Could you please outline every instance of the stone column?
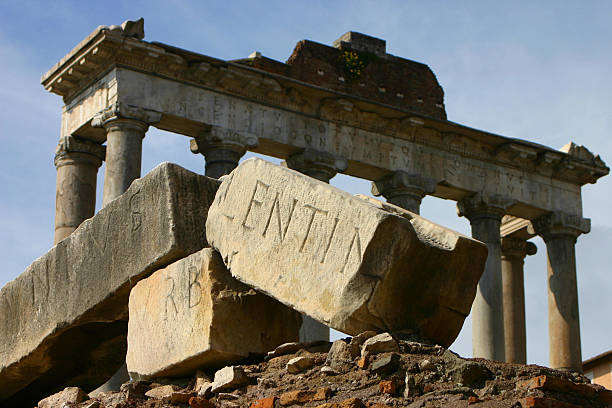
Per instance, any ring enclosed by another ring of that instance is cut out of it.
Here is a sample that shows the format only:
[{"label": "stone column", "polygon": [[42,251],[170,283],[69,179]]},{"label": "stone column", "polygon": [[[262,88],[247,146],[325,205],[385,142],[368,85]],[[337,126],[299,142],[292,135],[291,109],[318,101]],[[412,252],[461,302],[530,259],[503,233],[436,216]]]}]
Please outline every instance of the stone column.
[{"label": "stone column", "polygon": [[205,175],[214,178],[218,178],[231,172],[238,164],[240,159],[248,150],[256,147],[259,139],[255,136],[244,136],[228,130],[223,130],[217,127],[213,127],[208,131],[190,141],[190,149],[194,154],[201,153],[205,158]]},{"label": "stone column", "polygon": [[401,207],[416,214],[420,214],[420,205],[422,200],[426,195],[431,194],[435,191],[436,184],[433,179],[417,174],[410,174],[403,171],[396,171],[386,176],[379,180],[372,182],[372,194],[376,196],[384,196],[388,202]]},{"label": "stone column", "polygon": [[345,171],[348,167],[348,163],[346,159],[337,157],[330,153],[307,148],[302,151],[287,158],[286,163],[287,167],[295,170],[321,181],[328,183],[339,172]]},{"label": "stone column", "polygon": [[[301,152],[293,155],[286,159],[286,163],[287,167],[295,170],[314,178],[327,183],[339,172],[346,170],[348,166],[347,160],[339,158],[329,153],[307,148]],[[322,340],[329,341],[329,328],[325,325],[317,321],[306,315],[302,314],[303,321],[300,330],[299,337],[301,342],[315,341]]]},{"label": "stone column", "polygon": [[95,115],[92,121],[92,127],[103,127],[107,135],[106,165],[103,196],[103,207],[127,190],[133,180],[140,177],[142,150],[142,141],[148,128],[149,124],[158,122],[161,118],[161,113],[119,103],[117,103]]},{"label": "stone column", "polygon": [[590,232],[590,220],[582,217],[561,212],[553,212],[532,221],[534,231],[543,238],[546,244],[548,263],[548,295],[550,367],[558,369],[571,369],[582,372],[581,342],[580,333],[575,252],[575,243],[579,234]]},{"label": "stone column", "polygon": [[476,296],[472,308],[472,332],[473,356],[483,358],[500,361],[505,361],[503,301],[502,292],[501,257],[501,246],[500,229],[501,219],[513,202],[500,196],[489,196],[478,193],[458,202],[458,214],[469,219],[471,224],[473,237],[485,243],[489,251],[484,272],[479,282]]},{"label": "stone column", "polygon": [[72,136],[61,138],[56,150],[54,162],[57,170],[56,189],[56,199],[54,245],[72,233],[84,220],[93,216],[95,211],[97,172],[105,157],[105,147],[99,144]]},{"label": "stone column", "polygon": [[524,260],[527,255],[534,255],[537,251],[536,245],[523,239],[511,237],[503,237],[501,243],[501,258],[503,293],[504,328],[505,342],[505,361],[511,363],[526,364],[526,339],[525,316],[524,275]]}]

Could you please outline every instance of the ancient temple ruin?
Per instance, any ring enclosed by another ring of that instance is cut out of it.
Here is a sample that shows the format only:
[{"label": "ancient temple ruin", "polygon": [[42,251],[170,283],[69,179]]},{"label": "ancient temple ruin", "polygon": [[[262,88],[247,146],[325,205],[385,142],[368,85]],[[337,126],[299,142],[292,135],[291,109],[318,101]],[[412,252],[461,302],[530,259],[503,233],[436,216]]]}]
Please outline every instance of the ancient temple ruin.
[{"label": "ancient temple ruin", "polygon": [[[536,143],[477,130],[447,120],[442,89],[428,66],[386,53],[384,40],[349,31],[330,46],[307,41],[299,42],[286,64],[255,53],[244,59],[225,61],[160,43],[144,41],[143,19],[118,26],[98,27],[42,77],[44,88],[64,98],[60,139],[55,156],[57,172],[57,193],[54,243],[66,242],[74,231],[84,236],[95,221],[76,229],[94,214],[97,170],[106,161],[102,210],[107,224],[94,228],[112,229],[111,212],[138,231],[146,207],[156,208],[161,204],[148,202],[151,192],[116,201],[139,177],[143,141],[149,126],[191,137],[191,152],[204,155],[205,175],[216,179],[231,172],[247,151],[283,159],[286,166],[327,184],[338,172],[372,181],[372,193],[417,215],[423,198],[427,195],[457,201],[458,214],[470,220],[473,238],[486,243],[488,254],[472,307],[474,357],[525,364],[525,328],[522,260],[536,251],[529,239],[537,235],[544,239],[548,254],[550,367],[582,370],[574,243],[579,236],[590,231],[590,220],[582,215],[581,187],[609,173],[605,163],[585,147],[570,143],[559,151]],[[167,231],[174,243],[126,275],[136,280],[157,269],[207,246],[205,235],[191,243]],[[328,339],[328,327],[305,316],[302,339]],[[192,190],[182,200],[159,207],[171,220],[186,201],[196,199]],[[37,271],[32,280],[32,294],[49,293],[49,283]],[[191,182],[212,199],[219,185],[194,178]],[[103,254],[112,246],[105,237],[102,243],[93,239],[93,250]],[[194,208],[190,220],[203,229],[205,218]],[[171,169],[166,171],[183,181],[191,177]],[[142,243],[156,240],[139,231]],[[350,233],[349,258],[357,235]],[[258,203],[257,186],[248,205]],[[115,291],[129,291],[118,281]],[[269,223],[276,204],[272,200]],[[278,219],[279,234],[283,220]]]}]

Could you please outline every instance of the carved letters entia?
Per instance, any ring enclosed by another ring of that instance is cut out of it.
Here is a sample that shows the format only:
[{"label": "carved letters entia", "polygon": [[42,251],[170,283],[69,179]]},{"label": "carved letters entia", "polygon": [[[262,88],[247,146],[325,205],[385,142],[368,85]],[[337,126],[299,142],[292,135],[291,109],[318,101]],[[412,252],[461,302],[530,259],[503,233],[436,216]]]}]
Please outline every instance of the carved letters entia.
[{"label": "carved letters entia", "polygon": [[298,201],[297,199],[293,199],[292,202],[287,219],[284,226],[282,225],[280,205],[279,204],[279,193],[277,191],[273,201],[271,210],[265,225],[262,235],[265,237],[271,222],[273,214],[276,213],[277,216],[275,220],[278,227],[278,235],[280,238],[280,242],[283,242],[287,232],[289,224]]},{"label": "carved letters entia", "polygon": [[354,247],[355,247],[355,252],[359,262],[361,261],[361,241],[359,233],[359,228],[355,227],[355,231],[352,237],[347,254],[346,253],[346,258],[343,264],[342,273],[345,270]]},{"label": "carved letters entia", "polygon": [[308,224],[305,235],[300,247],[299,252],[303,252],[307,241],[311,231],[314,219],[317,214],[321,214],[325,216],[328,214],[328,211],[323,210],[308,204],[302,206],[309,211],[310,211]]},{"label": "carved letters entia", "polygon": [[[257,180],[250,200],[248,206],[246,213],[242,222],[242,227],[251,230],[255,227],[247,225],[247,220],[252,209],[253,205],[260,206],[264,203],[256,198],[256,194],[263,189],[267,192],[270,186],[269,184],[266,184],[259,180]],[[260,185],[262,188],[260,189]]]},{"label": "carved letters entia", "polygon": [[[338,270],[342,274],[346,269],[348,264],[355,261],[359,264],[362,259],[362,238],[358,227],[353,225],[352,220],[340,217],[337,210],[326,209],[297,199],[273,188],[270,184],[257,179],[254,185],[244,214],[237,213],[223,214],[229,221],[238,223],[244,231],[255,233],[267,240],[272,240],[278,243],[284,243],[289,230],[292,226],[293,236],[297,235],[294,249],[297,254],[312,257],[320,264],[325,264],[331,248],[335,245],[341,254],[342,263]],[[219,199],[224,202],[230,187],[229,182]],[[347,232],[345,240],[338,233],[342,225]],[[294,220],[299,217],[299,224],[295,225]]]}]

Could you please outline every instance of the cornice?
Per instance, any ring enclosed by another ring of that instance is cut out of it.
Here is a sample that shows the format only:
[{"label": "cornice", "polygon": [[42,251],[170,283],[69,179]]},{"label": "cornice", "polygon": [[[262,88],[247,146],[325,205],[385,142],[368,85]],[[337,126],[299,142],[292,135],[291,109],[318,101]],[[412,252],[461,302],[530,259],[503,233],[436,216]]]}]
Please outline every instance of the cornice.
[{"label": "cornice", "polygon": [[385,135],[459,155],[581,185],[593,183],[610,172],[599,156],[595,156],[582,146],[573,145],[565,151],[555,150],[538,144],[488,133],[448,121],[431,118],[373,101],[349,95],[250,67],[213,58],[160,43],[145,42],[114,27],[99,27],[42,77],[41,82],[46,89],[63,97],[66,104],[112,67],[123,67],[179,81],[272,106]]}]

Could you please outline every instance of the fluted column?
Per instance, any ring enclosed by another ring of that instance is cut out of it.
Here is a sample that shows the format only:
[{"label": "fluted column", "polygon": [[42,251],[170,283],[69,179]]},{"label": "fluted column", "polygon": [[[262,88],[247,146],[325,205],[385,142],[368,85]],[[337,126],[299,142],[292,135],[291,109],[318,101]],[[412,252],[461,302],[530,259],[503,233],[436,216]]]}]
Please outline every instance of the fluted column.
[{"label": "fluted column", "polygon": [[105,157],[105,147],[99,144],[73,136],[60,138],[55,154],[54,163],[57,170],[56,189],[56,202],[54,240],[54,245],[69,235],[85,220],[93,216],[95,211],[97,172]]},{"label": "fluted column", "polygon": [[148,128],[149,124],[158,122],[162,115],[157,112],[123,104],[117,103],[95,115],[92,121],[92,126],[105,128],[107,141],[106,164],[103,195],[103,207],[128,189],[133,180],[140,177],[142,152],[142,141]]},{"label": "fluted column", "polygon": [[205,175],[213,178],[217,178],[230,173],[233,169],[237,167],[240,159],[248,150],[257,146],[259,139],[255,136],[244,136],[231,131],[215,127],[190,141],[190,150],[195,154],[202,154],[205,158]]},{"label": "fluted column", "polygon": [[[306,149],[301,152],[293,155],[286,159],[286,166],[314,178],[327,183],[339,172],[347,169],[348,165],[347,160],[335,156],[327,152],[318,151],[313,149]],[[302,314],[302,324],[299,335],[302,342],[322,340],[329,341],[329,328],[325,325],[306,315]]]},{"label": "fluted column", "polygon": [[548,262],[548,298],[550,367],[560,369],[571,369],[582,372],[581,340],[580,333],[575,251],[575,243],[579,234],[590,232],[590,220],[581,217],[560,212],[553,212],[532,221],[534,231],[543,238],[546,244]]},{"label": "fluted column", "polygon": [[472,334],[473,356],[483,358],[500,361],[505,361],[503,301],[502,294],[501,259],[501,244],[500,229],[501,219],[513,202],[503,197],[486,195],[478,193],[458,202],[458,214],[469,219],[472,229],[472,236],[486,244],[489,251],[484,272],[479,282],[476,296],[472,308]]},{"label": "fluted column", "polygon": [[524,281],[524,260],[527,255],[534,255],[537,251],[537,247],[533,243],[520,238],[504,237],[501,242],[501,258],[503,293],[504,326],[505,344],[505,362],[526,364],[526,335]]},{"label": "fluted column", "polygon": [[389,202],[419,215],[421,201],[426,195],[431,194],[435,191],[436,184],[433,179],[417,174],[410,174],[403,171],[396,171],[386,176],[379,180],[372,182],[372,194],[376,196],[383,196]]}]

